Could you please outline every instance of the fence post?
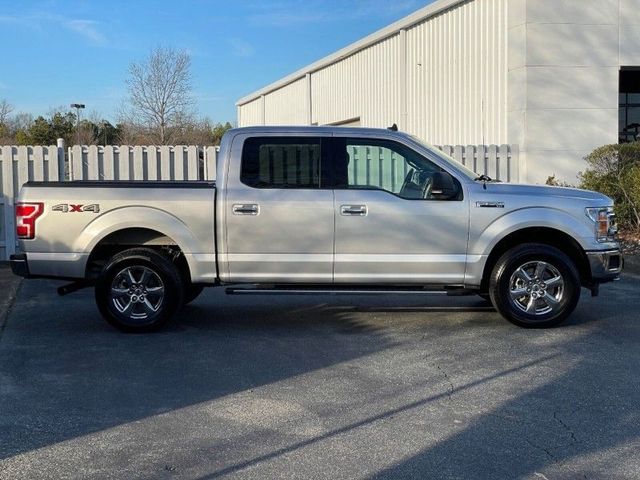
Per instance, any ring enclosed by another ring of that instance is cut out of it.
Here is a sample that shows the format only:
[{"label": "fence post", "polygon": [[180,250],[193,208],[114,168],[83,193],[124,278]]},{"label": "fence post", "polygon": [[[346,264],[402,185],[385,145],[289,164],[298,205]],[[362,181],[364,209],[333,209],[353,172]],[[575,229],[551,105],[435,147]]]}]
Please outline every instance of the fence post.
[{"label": "fence post", "polygon": [[460,145],[457,145],[453,147],[453,156],[457,161],[463,165],[466,165],[464,147]]},{"label": "fence post", "polygon": [[498,179],[499,176],[497,168],[498,158],[498,147],[495,145],[489,145],[487,151],[487,169],[486,174],[491,177]]},{"label": "fence post", "polygon": [[[56,180],[60,181],[64,181],[66,177],[65,174],[65,142],[63,138],[57,138],[57,151],[58,173],[58,177]],[[53,181],[54,179],[49,178],[50,181]],[[52,159],[49,160],[52,161]]]},{"label": "fence post", "polygon": [[498,163],[498,170],[497,179],[504,181],[510,182],[509,161],[509,146],[505,144],[499,146]]},{"label": "fence post", "polygon": [[205,147],[205,180],[216,180],[217,156],[217,147]]},{"label": "fence post", "polygon": [[13,158],[14,146],[4,146],[2,150],[2,191],[4,198],[4,222],[3,231],[5,243],[5,260],[8,260],[10,255],[15,253],[16,242],[15,231],[14,191]]},{"label": "fence post", "polygon": [[520,183],[520,167],[519,148],[519,144],[512,144],[510,147],[510,158],[509,162],[510,168],[510,181],[516,183]]}]

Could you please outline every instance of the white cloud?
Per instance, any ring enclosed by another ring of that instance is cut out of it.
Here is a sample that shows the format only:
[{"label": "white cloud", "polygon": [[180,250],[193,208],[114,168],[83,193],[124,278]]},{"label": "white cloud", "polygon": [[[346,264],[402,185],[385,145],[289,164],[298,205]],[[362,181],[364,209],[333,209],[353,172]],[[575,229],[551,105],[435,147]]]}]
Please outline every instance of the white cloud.
[{"label": "white cloud", "polygon": [[64,26],[70,30],[84,37],[96,45],[105,45],[107,42],[105,35],[98,30],[99,23],[93,20],[77,19],[65,21]]},{"label": "white cloud", "polygon": [[14,16],[6,15],[0,15],[0,23],[9,24],[13,24],[18,23],[18,18]]},{"label": "white cloud", "polygon": [[195,92],[194,97],[198,103],[208,103],[219,102],[227,99],[226,98],[226,97],[218,95],[207,94],[203,93],[199,93]]},{"label": "white cloud", "polygon": [[0,15],[0,23],[8,26],[45,32],[51,30],[51,25],[60,26],[76,34],[81,36],[93,44],[102,46],[108,43],[106,35],[100,31],[101,22],[87,19],[73,18],[70,19],[61,15],[49,13],[45,11],[36,11],[28,14],[6,15]]},{"label": "white cloud", "polygon": [[251,15],[249,18],[250,23],[261,26],[284,27],[304,25],[306,24],[322,22],[331,19],[327,14],[321,12],[301,13],[294,13],[290,11],[275,11],[273,12],[268,12]]},{"label": "white cloud", "polygon": [[255,53],[255,48],[248,42],[239,38],[232,38],[228,40],[228,42],[232,49],[234,55],[241,57],[252,57]]},{"label": "white cloud", "polygon": [[363,1],[361,0],[356,2],[354,7],[351,11],[351,18],[374,17],[381,17],[394,16],[398,14],[406,14],[425,6],[425,4],[432,3],[433,0],[428,2],[412,0],[402,0],[394,2],[388,2],[388,0],[369,0]]},{"label": "white cloud", "polygon": [[330,23],[347,20],[360,20],[366,18],[386,18],[404,14],[408,14],[426,4],[432,3],[433,0],[399,0],[392,2],[385,0],[353,0],[348,7],[343,6],[335,7],[327,4],[326,0],[307,0],[303,11],[298,2],[290,0],[288,1],[268,2],[257,4],[249,4],[250,9],[256,11],[247,18],[251,24],[263,26],[278,27],[292,27],[316,23]]}]

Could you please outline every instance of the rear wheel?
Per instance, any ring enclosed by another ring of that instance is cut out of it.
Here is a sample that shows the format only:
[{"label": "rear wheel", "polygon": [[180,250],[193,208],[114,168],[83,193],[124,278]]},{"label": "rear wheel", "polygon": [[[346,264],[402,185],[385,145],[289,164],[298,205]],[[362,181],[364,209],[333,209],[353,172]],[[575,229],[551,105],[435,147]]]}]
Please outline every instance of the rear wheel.
[{"label": "rear wheel", "polygon": [[578,272],[574,263],[566,254],[556,248],[542,244],[524,244],[508,251],[500,258],[494,268],[490,281],[490,294],[493,305],[507,320],[522,327],[539,328],[556,326],[566,319],[576,307],[580,296],[581,285]]},{"label": "rear wheel", "polygon": [[126,332],[147,332],[157,330],[166,324],[183,303],[183,286],[180,274],[175,265],[166,257],[151,249],[137,248],[119,253],[112,257],[103,270],[97,281],[95,291],[96,302],[101,313],[110,325]]}]

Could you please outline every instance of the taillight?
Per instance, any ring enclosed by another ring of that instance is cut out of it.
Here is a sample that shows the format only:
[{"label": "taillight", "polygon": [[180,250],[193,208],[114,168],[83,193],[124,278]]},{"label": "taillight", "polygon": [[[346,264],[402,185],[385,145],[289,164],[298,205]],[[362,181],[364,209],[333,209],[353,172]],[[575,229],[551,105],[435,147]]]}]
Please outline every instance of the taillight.
[{"label": "taillight", "polygon": [[36,231],[35,226],[36,219],[41,216],[44,210],[44,203],[18,203],[16,206],[16,231],[18,239],[34,239]]}]

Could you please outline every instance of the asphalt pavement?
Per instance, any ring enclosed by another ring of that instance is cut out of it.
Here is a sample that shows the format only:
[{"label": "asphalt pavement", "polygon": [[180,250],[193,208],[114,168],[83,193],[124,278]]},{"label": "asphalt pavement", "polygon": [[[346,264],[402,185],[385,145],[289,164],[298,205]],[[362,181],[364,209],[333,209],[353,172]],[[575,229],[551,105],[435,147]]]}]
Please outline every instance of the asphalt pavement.
[{"label": "asphalt pavement", "polygon": [[585,289],[577,311],[563,327],[547,330],[523,330],[508,323],[479,298],[411,295],[351,296],[225,296],[221,290],[209,290],[183,311],[177,324],[158,334],[126,335],[113,330],[100,318],[89,289],[60,299],[55,293],[55,281],[23,281],[0,329],[0,479],[45,478],[178,478],[201,479],[230,478],[450,478],[471,479],[640,478],[640,274],[627,274],[620,282],[602,286],[600,298],[590,298]]}]

